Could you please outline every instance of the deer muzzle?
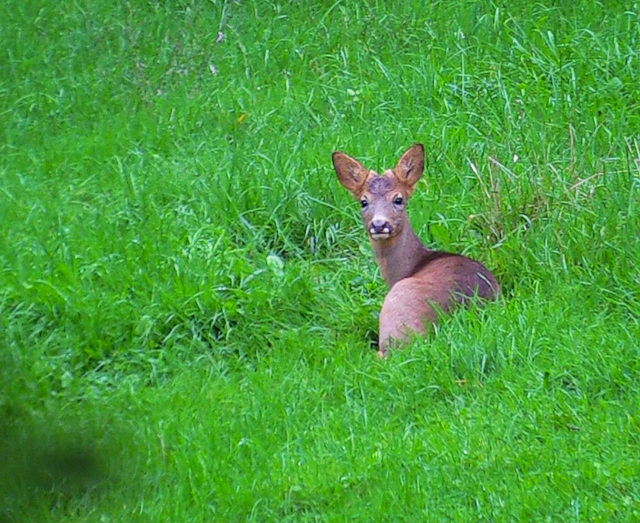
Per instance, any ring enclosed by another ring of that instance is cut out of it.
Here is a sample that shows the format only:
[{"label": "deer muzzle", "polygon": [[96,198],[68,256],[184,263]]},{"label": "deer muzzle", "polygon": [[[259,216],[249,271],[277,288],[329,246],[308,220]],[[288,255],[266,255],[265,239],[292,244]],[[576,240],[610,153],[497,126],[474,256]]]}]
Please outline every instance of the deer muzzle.
[{"label": "deer muzzle", "polygon": [[372,239],[377,240],[386,239],[390,237],[392,232],[392,227],[390,223],[384,218],[374,217],[369,226],[368,231]]}]

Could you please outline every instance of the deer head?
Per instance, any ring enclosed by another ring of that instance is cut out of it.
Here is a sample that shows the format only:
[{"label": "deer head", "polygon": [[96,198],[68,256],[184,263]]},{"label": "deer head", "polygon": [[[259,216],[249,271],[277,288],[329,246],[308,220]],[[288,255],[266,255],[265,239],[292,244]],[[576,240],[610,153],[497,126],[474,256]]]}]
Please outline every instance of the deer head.
[{"label": "deer head", "polygon": [[408,224],[406,205],[424,171],[425,151],[423,145],[418,143],[414,145],[405,152],[398,162],[395,168],[384,171],[381,175],[374,171],[369,171],[357,160],[342,152],[334,152],[332,157],[335,170],[342,185],[350,191],[361,204],[363,221],[368,234],[372,241],[377,242],[392,239],[401,233]]}]

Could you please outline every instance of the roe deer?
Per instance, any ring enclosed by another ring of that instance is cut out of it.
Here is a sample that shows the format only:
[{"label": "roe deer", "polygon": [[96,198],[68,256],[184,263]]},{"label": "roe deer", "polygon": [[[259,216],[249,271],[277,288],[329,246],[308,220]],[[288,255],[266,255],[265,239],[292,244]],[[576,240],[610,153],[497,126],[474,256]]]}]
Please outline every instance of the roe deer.
[{"label": "roe deer", "polygon": [[361,163],[343,152],[334,152],[332,158],[339,181],[361,204],[363,221],[382,275],[390,289],[385,299],[379,318],[379,356],[387,358],[390,344],[406,342],[413,332],[425,333],[430,323],[435,323],[437,316],[436,310],[450,311],[455,305],[468,303],[474,295],[484,299],[495,299],[499,291],[499,284],[489,270],[480,263],[464,256],[431,250],[426,247],[413,231],[406,212],[406,204],[423,174],[425,157],[424,145],[416,143],[404,153],[393,170],[387,170],[381,175],[374,171],[367,171]]}]

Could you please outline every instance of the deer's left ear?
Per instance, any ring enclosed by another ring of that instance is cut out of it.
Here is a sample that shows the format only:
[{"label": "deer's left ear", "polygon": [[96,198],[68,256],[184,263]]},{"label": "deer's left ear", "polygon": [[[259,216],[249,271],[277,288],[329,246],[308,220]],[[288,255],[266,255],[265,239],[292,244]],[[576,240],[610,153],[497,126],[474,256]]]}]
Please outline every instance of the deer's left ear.
[{"label": "deer's left ear", "polygon": [[423,175],[425,159],[425,150],[423,144],[417,143],[407,150],[400,159],[394,171],[395,175],[402,184],[406,186],[409,195],[413,192],[419,180]]}]

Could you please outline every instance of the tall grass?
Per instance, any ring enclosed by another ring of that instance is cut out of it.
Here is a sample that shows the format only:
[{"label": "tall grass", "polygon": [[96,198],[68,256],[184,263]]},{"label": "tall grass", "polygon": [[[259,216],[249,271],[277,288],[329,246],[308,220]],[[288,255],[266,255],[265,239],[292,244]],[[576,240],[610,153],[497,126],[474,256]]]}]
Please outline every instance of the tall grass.
[{"label": "tall grass", "polygon": [[[640,214],[640,10],[635,2],[357,2],[66,2],[47,4],[9,1],[0,25],[0,331],[2,385],[0,391],[1,518],[8,521],[243,521],[549,520],[558,521],[637,520],[640,516],[639,462]],[[400,153],[417,140],[427,145],[427,174],[408,207],[415,229],[432,246],[477,257],[495,272],[505,292],[502,302],[480,310],[461,311],[440,324],[436,332],[382,363],[375,358],[377,314],[385,292],[351,198],[334,179],[329,154],[342,149],[377,170],[394,165]]]}]

